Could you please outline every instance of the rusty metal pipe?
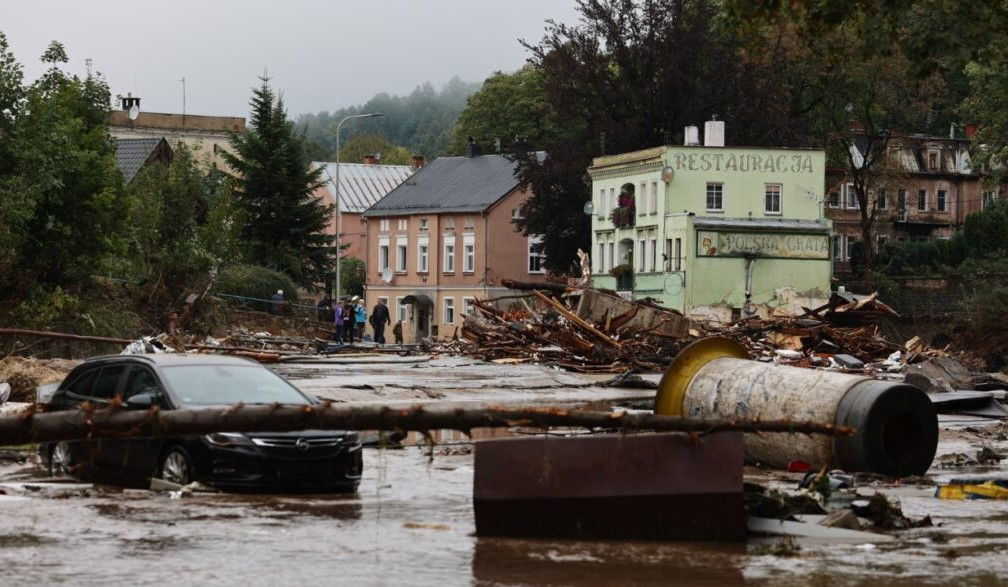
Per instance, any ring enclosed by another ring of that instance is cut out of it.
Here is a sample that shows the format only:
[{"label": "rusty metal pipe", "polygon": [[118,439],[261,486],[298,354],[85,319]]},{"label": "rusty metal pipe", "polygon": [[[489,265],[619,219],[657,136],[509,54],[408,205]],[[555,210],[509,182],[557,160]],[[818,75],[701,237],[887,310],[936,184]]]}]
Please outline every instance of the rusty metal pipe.
[{"label": "rusty metal pipe", "polygon": [[783,467],[793,460],[803,460],[815,467],[841,468],[847,471],[864,471],[894,476],[921,475],[928,470],[936,452],[938,431],[935,410],[924,392],[910,385],[833,372],[784,366],[748,360],[745,351],[733,341],[718,337],[699,341],[684,349],[665,374],[659,386],[655,410],[657,414],[703,418],[776,419],[815,420],[856,429],[854,437],[830,438],[788,433],[769,433],[745,438],[747,460]]}]

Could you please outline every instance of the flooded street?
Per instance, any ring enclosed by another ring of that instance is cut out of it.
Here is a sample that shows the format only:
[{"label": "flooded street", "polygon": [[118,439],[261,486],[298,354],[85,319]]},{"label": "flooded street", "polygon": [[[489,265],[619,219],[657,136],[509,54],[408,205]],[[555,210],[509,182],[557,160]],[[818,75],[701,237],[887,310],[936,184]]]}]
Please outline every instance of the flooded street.
[{"label": "flooded street", "polygon": [[[167,493],[94,487],[89,484],[49,483],[32,461],[0,463],[0,585],[94,584],[127,585],[275,584],[454,585],[573,584],[577,585],[752,584],[999,584],[1008,573],[1008,501],[939,501],[930,486],[861,485],[863,495],[879,490],[897,499],[906,515],[915,521],[929,515],[934,526],[901,531],[894,542],[874,544],[799,543],[799,550],[774,555],[779,538],[754,538],[744,545],[476,538],[472,503],[473,461],[470,442],[457,433],[439,434],[434,450],[408,443],[403,449],[364,449],[364,480],[355,496],[298,496],[199,494],[176,498]],[[549,384],[550,371],[513,367],[453,364],[423,367],[297,366],[287,372],[302,388],[345,401],[410,401],[411,394],[441,394],[440,402],[536,403],[534,389]],[[557,373],[551,401],[618,403],[653,392],[599,388],[569,374]],[[938,455],[972,451],[981,440],[969,427],[943,432]],[[747,468],[746,480],[794,489],[798,476]],[[931,469],[939,482],[972,470]],[[990,435],[981,441],[1004,453],[1006,442]]]}]

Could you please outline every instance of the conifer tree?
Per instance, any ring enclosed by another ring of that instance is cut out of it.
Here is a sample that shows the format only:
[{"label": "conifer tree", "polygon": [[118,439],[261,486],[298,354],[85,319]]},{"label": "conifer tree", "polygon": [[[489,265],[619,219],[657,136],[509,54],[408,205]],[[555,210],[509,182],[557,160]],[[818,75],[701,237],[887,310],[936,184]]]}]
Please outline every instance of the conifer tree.
[{"label": "conifer tree", "polygon": [[232,153],[225,153],[225,159],[233,171],[238,204],[247,216],[242,237],[246,242],[248,262],[284,272],[299,284],[310,288],[323,282],[332,269],[335,257],[332,237],[324,232],[331,216],[331,208],[312,195],[313,190],[322,184],[321,169],[311,171],[303,134],[296,132],[294,124],[288,120],[282,98],[274,93],[267,78],[263,77],[251,100],[250,126],[243,135],[234,135],[231,140]]}]

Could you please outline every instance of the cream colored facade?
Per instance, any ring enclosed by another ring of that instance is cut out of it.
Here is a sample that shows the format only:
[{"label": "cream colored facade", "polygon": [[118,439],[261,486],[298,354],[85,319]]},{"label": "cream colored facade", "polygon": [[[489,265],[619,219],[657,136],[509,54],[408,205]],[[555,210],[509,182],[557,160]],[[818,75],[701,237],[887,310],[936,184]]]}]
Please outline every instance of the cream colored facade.
[{"label": "cream colored facade", "polygon": [[194,150],[197,161],[204,169],[226,169],[221,153],[228,148],[231,135],[245,133],[245,118],[235,117],[189,115],[145,112],[141,111],[135,121],[130,119],[126,110],[116,110],[111,113],[109,120],[109,131],[112,136],[118,138],[136,138],[165,137],[172,146],[180,142]]}]

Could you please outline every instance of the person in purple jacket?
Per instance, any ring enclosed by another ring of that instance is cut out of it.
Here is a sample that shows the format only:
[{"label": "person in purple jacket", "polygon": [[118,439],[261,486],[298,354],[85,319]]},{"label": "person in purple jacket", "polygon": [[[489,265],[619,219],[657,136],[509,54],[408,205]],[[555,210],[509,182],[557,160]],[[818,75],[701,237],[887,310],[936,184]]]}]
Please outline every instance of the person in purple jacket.
[{"label": "person in purple jacket", "polygon": [[336,334],[335,335],[335,340],[340,343],[344,343],[344,329],[346,320],[345,319],[345,306],[341,301],[336,304],[334,309]]}]

